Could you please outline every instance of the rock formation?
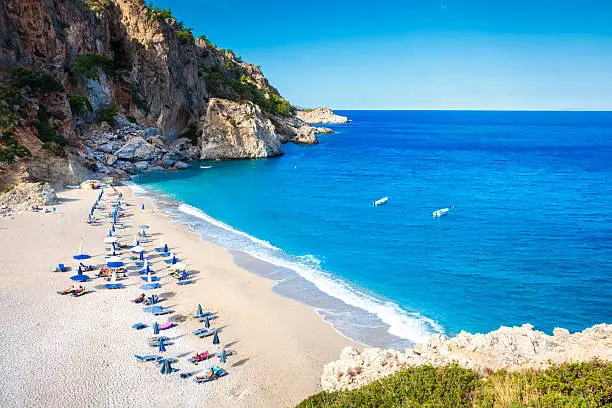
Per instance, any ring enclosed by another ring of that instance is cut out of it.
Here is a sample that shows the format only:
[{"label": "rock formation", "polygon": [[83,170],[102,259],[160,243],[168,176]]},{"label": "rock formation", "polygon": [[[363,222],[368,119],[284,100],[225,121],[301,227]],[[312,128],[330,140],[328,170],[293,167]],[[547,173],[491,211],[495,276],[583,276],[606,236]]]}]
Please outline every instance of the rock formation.
[{"label": "rock formation", "polygon": [[263,113],[260,107],[250,102],[235,102],[214,98],[209,101],[203,130],[202,159],[216,160],[221,159],[256,158],[265,158],[282,154],[281,140],[273,124]]},{"label": "rock formation", "polygon": [[58,199],[55,192],[48,183],[22,183],[5,193],[0,195],[0,208],[5,209],[9,208],[14,211],[20,211],[29,210],[33,205],[46,206],[53,205],[58,203]]},{"label": "rock formation", "polygon": [[350,121],[348,117],[337,115],[329,108],[318,108],[311,110],[298,110],[296,113],[297,117],[307,123],[312,124],[342,124],[347,123]]},{"label": "rock formation", "polygon": [[371,348],[367,348],[361,353],[353,347],[347,347],[341,352],[340,359],[325,365],[321,383],[324,390],[333,391],[344,389],[354,389],[400,370],[408,365],[421,365],[425,364],[444,365],[455,362],[484,374],[497,369],[517,370],[528,368],[544,368],[554,363],[588,361],[596,358],[612,361],[612,325],[601,324],[573,334],[564,329],[555,329],[552,336],[533,330],[533,326],[526,324],[520,327],[504,327],[486,334],[471,334],[464,332],[450,339],[442,335],[432,335],[426,344],[418,344],[404,352]]},{"label": "rock formation", "polygon": [[[146,169],[181,168],[209,146],[207,157],[242,158],[267,157],[282,152],[277,142],[317,143],[316,132],[303,127],[308,125],[296,116],[294,108],[271,86],[258,67],[244,62],[231,51],[218,49],[204,37],[197,38],[169,11],[147,6],[143,0],[42,1],[36,0],[3,0],[0,4],[0,187],[24,180],[47,180],[57,184],[76,184],[85,179],[107,174],[119,177]],[[257,105],[258,120],[234,127],[234,137],[228,137],[227,127],[205,123],[208,117],[207,108],[212,99],[229,101],[216,105],[232,107],[236,103],[248,102]],[[254,139],[240,141],[251,124]],[[139,126],[125,133],[136,122]],[[236,144],[221,145],[225,141]]]}]

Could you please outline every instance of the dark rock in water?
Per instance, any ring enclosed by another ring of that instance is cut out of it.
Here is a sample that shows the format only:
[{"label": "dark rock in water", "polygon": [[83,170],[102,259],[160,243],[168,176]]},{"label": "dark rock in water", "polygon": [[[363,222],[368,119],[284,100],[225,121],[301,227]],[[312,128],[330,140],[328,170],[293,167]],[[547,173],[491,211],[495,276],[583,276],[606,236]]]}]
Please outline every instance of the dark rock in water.
[{"label": "dark rock in water", "polygon": [[179,161],[175,163],[174,166],[175,169],[184,170],[190,167],[189,166],[187,163],[186,163]]}]

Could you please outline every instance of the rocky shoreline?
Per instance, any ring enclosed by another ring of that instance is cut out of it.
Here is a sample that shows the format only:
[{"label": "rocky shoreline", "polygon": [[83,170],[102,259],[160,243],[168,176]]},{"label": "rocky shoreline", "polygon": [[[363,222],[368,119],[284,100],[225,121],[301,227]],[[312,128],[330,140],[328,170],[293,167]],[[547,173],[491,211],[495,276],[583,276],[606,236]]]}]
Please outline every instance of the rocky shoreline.
[{"label": "rocky shoreline", "polygon": [[415,345],[414,349],[408,349],[403,352],[387,349],[367,348],[360,352],[355,347],[347,347],[342,350],[339,360],[326,364],[321,379],[322,389],[330,392],[347,389],[354,389],[396,372],[408,366],[429,364],[439,366],[455,362],[466,368],[473,369],[484,376],[498,369],[514,371],[530,368],[542,369],[554,364],[566,362],[581,362],[596,359],[612,361],[612,324],[599,324],[580,332],[570,334],[568,330],[556,328],[551,336],[536,330],[529,323],[518,327],[503,327],[486,334],[473,334],[462,332],[454,338],[449,338],[443,335],[432,335],[427,343]]},{"label": "rocky shoreline", "polygon": [[322,107],[310,110],[298,110],[296,113],[297,117],[303,121],[309,124],[345,124],[350,122],[349,118],[345,116],[336,115],[331,109],[327,108],[320,108]]}]

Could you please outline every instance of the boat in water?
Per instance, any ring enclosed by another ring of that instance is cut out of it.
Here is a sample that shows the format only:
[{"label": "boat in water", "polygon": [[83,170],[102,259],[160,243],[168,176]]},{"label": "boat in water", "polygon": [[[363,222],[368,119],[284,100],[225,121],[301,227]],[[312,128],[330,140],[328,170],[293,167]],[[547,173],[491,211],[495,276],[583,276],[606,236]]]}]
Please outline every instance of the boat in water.
[{"label": "boat in water", "polygon": [[373,202],[374,207],[375,206],[377,206],[381,205],[386,204],[389,199],[388,197],[384,197],[380,199]]},{"label": "boat in water", "polygon": [[439,218],[446,215],[450,212],[450,208],[443,208],[433,212],[432,214],[434,218]]},{"label": "boat in water", "polygon": [[210,169],[214,166],[200,166],[201,169]]}]

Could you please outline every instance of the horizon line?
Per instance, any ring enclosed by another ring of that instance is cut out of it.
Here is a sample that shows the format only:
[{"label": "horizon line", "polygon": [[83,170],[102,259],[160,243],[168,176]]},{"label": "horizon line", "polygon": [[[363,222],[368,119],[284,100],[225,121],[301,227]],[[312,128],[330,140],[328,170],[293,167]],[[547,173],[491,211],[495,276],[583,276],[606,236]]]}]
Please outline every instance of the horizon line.
[{"label": "horizon line", "polygon": [[[442,108],[438,109],[432,108],[417,108],[401,109],[391,108],[387,109],[383,108],[351,109],[352,108],[329,108],[335,111],[409,111],[431,111],[429,112],[438,111],[473,112],[567,112],[585,113],[606,112],[612,112],[612,109],[472,109],[450,108]],[[313,108],[304,108],[308,110]]]}]

